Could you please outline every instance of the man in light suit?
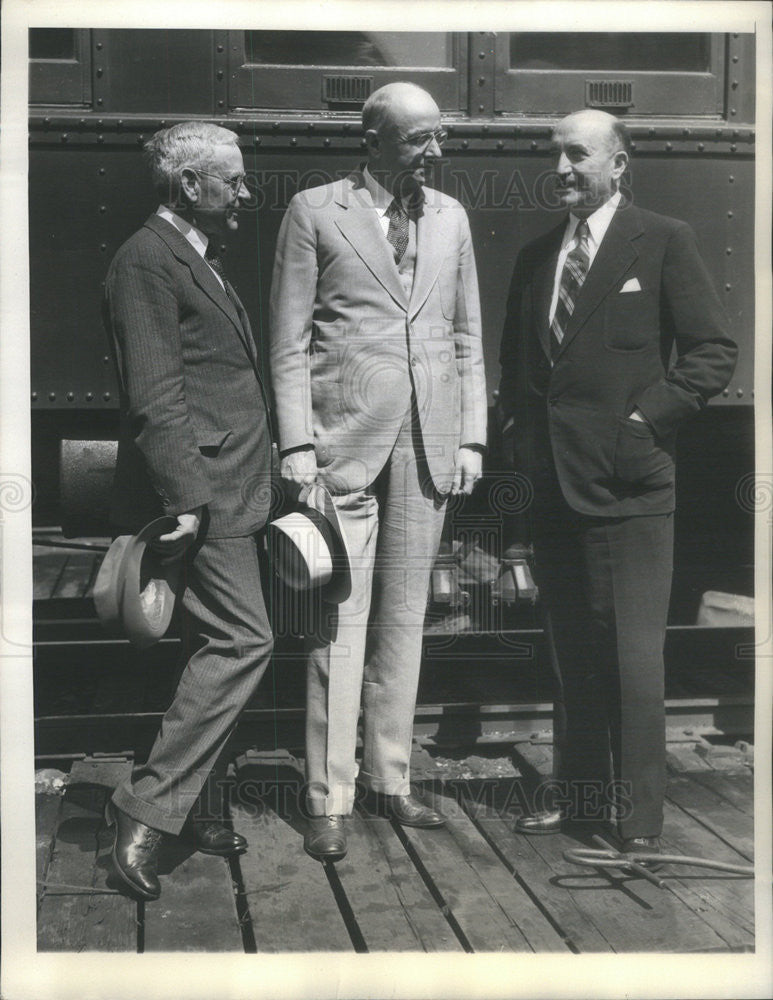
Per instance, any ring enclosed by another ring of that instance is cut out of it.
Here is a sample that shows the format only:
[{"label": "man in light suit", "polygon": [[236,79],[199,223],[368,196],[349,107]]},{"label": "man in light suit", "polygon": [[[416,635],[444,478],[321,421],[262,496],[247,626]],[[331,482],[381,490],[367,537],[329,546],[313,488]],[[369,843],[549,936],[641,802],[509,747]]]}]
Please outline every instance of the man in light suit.
[{"label": "man in light suit", "polygon": [[469,493],[480,474],[486,427],[486,406],[476,269],[467,218],[458,202],[425,186],[427,171],[441,154],[440,113],[430,94],[411,84],[393,83],[373,93],[362,110],[369,164],[340,182],[300,192],[290,202],[279,236],[271,298],[271,367],[283,476],[304,485],[319,480],[331,491],[350,546],[353,595],[336,609],[324,609],[316,636],[310,640],[307,695],[307,762],[309,826],[303,846],[320,860],[337,860],[346,853],[345,815],[352,812],[357,772],[355,760],[358,714],[363,702],[363,757],[358,780],[401,824],[439,827],[445,819],[410,794],[409,760],[429,578],[439,542],[449,493]]},{"label": "man in light suit", "polygon": [[118,876],[132,892],[147,900],[158,898],[157,855],[162,833],[186,835],[200,851],[224,855],[245,849],[245,840],[214,820],[185,822],[269,661],[273,644],[262,596],[255,533],[265,524],[268,508],[271,443],[266,400],[249,322],[237,295],[224,276],[220,248],[229,231],[237,229],[239,204],[246,196],[243,159],[233,132],[205,122],[186,122],[158,132],[145,146],[161,206],[116,253],[106,280],[105,317],[119,380],[121,422],[112,519],[122,530],[135,530],[151,518],[170,513],[177,519],[177,527],[156,544],[167,560],[184,559],[182,641],[188,660],[147,762],[136,764],[129,779],[114,791],[107,819],[117,827],[113,859]]},{"label": "man in light suit", "polygon": [[535,573],[548,614],[548,637],[558,688],[554,711],[557,783],[545,807],[517,821],[516,829],[529,835],[557,831],[563,819],[603,818],[614,803],[624,852],[656,855],[663,821],[665,762],[663,649],[672,573],[675,433],[682,420],[699,410],[730,381],[737,351],[728,334],[727,321],[688,224],[634,207],[618,190],[629,160],[630,142],[624,125],[606,112],[584,110],[562,119],[554,131],[558,197],[570,214],[558,226],[525,247],[518,257],[510,290],[501,351],[502,375],[499,406],[514,441],[516,467],[530,477],[534,492],[530,518],[535,551]]}]

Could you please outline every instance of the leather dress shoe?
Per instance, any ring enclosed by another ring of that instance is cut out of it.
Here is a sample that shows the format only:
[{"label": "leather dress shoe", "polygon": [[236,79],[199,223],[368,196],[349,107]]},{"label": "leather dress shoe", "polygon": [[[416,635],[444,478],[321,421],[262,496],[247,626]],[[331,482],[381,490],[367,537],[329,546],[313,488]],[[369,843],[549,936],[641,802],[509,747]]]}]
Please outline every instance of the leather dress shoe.
[{"label": "leather dress shoe", "polygon": [[564,816],[560,809],[553,810],[540,810],[530,815],[518,817],[513,828],[518,833],[529,835],[546,835],[560,832]]},{"label": "leather dress shoe", "polygon": [[108,827],[115,827],[115,838],[111,856],[114,868],[121,881],[135,894],[146,900],[155,900],[159,898],[161,890],[157,875],[158,854],[163,836],[162,832],[133,819],[109,800],[105,812],[105,819]]},{"label": "leather dress shoe", "polygon": [[659,837],[638,837],[622,839],[621,853],[625,855],[637,855],[635,862],[653,871],[660,869],[662,865],[658,862],[658,856],[661,852]]},{"label": "leather dress shoe", "polygon": [[308,824],[304,839],[304,851],[316,860],[334,862],[340,860],[347,854],[347,843],[343,815],[332,815],[330,816],[313,816],[308,819]]},{"label": "leather dress shoe", "polygon": [[442,814],[420,802],[414,795],[384,795],[383,798],[388,814],[402,825],[406,826],[424,828],[434,828],[444,826],[447,820]]},{"label": "leather dress shoe", "polygon": [[232,831],[223,825],[215,821],[192,821],[188,820],[183,828],[182,837],[194,845],[199,852],[210,855],[221,856],[227,856],[242,852],[247,849],[248,843],[244,837]]}]

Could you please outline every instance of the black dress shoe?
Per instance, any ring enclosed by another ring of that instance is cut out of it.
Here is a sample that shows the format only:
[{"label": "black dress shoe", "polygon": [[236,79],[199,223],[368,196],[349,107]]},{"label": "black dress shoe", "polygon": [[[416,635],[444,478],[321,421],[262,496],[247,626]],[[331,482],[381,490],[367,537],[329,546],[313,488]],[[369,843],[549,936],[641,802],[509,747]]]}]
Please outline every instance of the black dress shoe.
[{"label": "black dress shoe", "polygon": [[658,856],[661,852],[660,843],[658,837],[636,837],[622,840],[621,853],[625,855],[634,855],[637,863],[653,871],[659,870],[662,866],[658,861]]},{"label": "black dress shoe", "polygon": [[517,819],[514,826],[516,832],[528,835],[546,835],[560,832],[564,817],[560,809],[555,810],[541,810],[527,816],[522,816]]},{"label": "black dress shoe", "polygon": [[340,860],[347,854],[347,843],[343,815],[332,815],[330,816],[314,816],[309,818],[307,829],[304,838],[304,851],[316,860],[334,862]]},{"label": "black dress shoe", "polygon": [[120,879],[131,891],[145,900],[155,900],[159,898],[161,890],[157,875],[158,852],[162,841],[162,832],[133,819],[110,801],[106,805],[105,816],[108,827],[115,826],[115,838],[111,856],[115,870]]},{"label": "black dress shoe", "polygon": [[215,821],[193,821],[187,820],[181,833],[183,838],[193,844],[199,852],[210,855],[221,856],[227,856],[243,852],[247,849],[248,843],[244,837],[230,830],[223,825]]},{"label": "black dress shoe", "polygon": [[408,795],[386,795],[382,796],[388,815],[397,820],[401,825],[422,828],[434,828],[444,826],[447,819],[442,814],[420,802],[417,798],[410,794]]}]

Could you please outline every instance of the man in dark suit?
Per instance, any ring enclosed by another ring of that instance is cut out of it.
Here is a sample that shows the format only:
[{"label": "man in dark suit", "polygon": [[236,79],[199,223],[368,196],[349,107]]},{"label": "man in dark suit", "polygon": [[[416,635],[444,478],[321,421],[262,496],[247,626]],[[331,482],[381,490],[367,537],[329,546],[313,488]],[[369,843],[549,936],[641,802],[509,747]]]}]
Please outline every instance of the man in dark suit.
[{"label": "man in dark suit", "polygon": [[515,826],[523,834],[547,833],[559,829],[562,820],[609,817],[612,804],[625,852],[657,853],[662,826],[665,767],[663,649],[672,574],[675,434],[679,424],[727,384],[735,367],[736,349],[728,334],[726,317],[687,224],[639,209],[621,195],[620,182],[629,162],[630,142],[625,126],[611,115],[587,109],[568,116],[554,129],[558,197],[570,214],[558,226],[525,247],[518,257],[510,289],[501,352],[500,405],[506,434],[512,434],[516,467],[530,478],[534,495],[529,517],[535,552],[535,569],[547,616],[547,635],[558,687],[554,713],[555,775],[550,797]]},{"label": "man in dark suit", "polygon": [[135,530],[154,516],[173,514],[178,525],[156,543],[165,559],[183,559],[182,638],[187,663],[147,761],[134,767],[130,778],[116,789],[108,808],[108,821],[117,826],[113,859],[117,873],[128,888],[147,900],[158,898],[157,853],[162,833],[187,835],[199,850],[223,855],[245,848],[245,840],[215,821],[185,822],[271,657],[272,637],[262,597],[255,533],[266,523],[271,447],[266,400],[258,369],[256,348],[244,308],[224,275],[219,250],[229,231],[237,229],[239,204],[247,195],[242,156],[232,132],[205,122],[186,122],[155,133],[145,148],[162,205],[116,253],[106,280],[105,317],[119,380],[121,424],[112,518],[122,529]]}]

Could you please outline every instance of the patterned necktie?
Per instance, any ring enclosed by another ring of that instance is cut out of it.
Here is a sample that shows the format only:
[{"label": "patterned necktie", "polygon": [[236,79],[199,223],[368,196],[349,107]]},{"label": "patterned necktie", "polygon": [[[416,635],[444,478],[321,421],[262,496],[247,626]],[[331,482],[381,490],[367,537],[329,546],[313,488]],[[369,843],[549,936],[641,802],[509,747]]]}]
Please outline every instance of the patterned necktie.
[{"label": "patterned necktie", "polygon": [[232,298],[228,281],[225,274],[225,269],[223,260],[219,253],[218,249],[212,241],[210,241],[205,251],[205,259],[220,278],[228,298]]},{"label": "patterned necktie", "polygon": [[389,219],[389,225],[387,239],[393,248],[395,263],[399,264],[406,251],[409,240],[409,225],[408,214],[397,199],[393,199],[388,208],[386,213]]},{"label": "patterned necktie", "polygon": [[551,358],[554,362],[562,343],[581,288],[589,268],[589,248],[588,243],[589,231],[587,222],[583,220],[578,223],[575,233],[576,244],[573,250],[567,255],[561,275],[557,302],[554,317],[550,328]]}]

